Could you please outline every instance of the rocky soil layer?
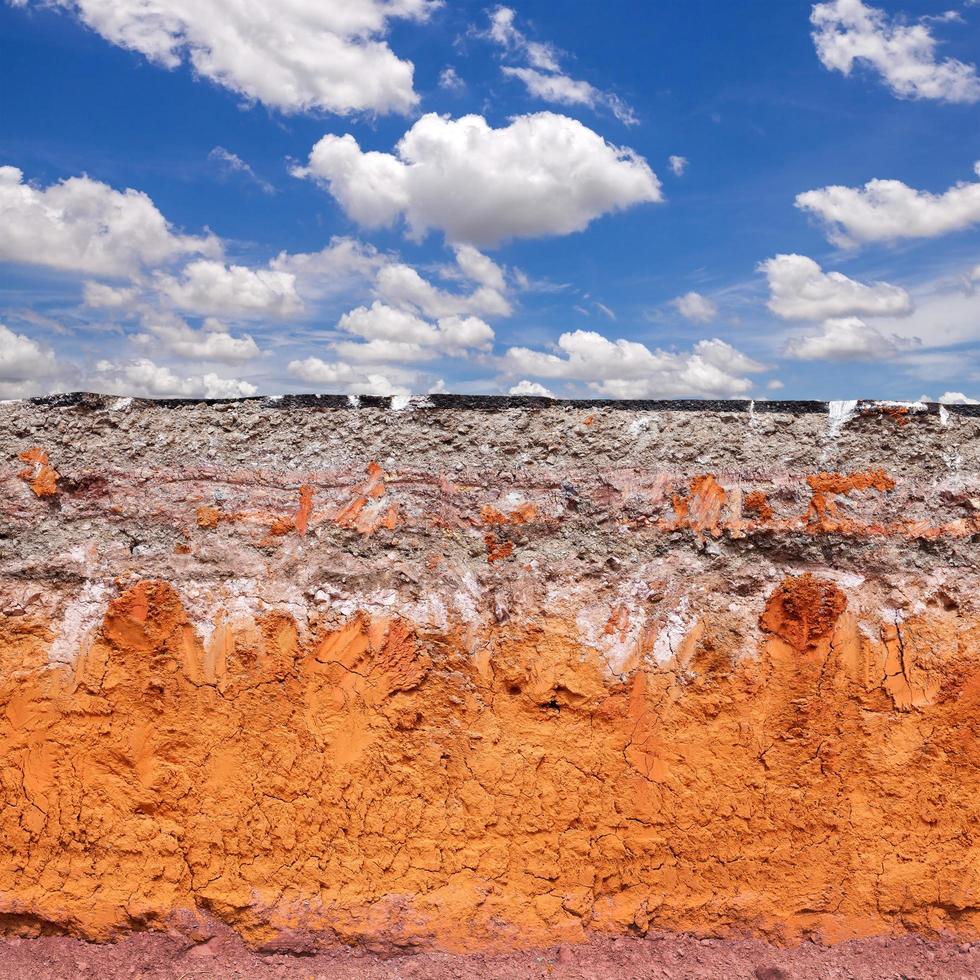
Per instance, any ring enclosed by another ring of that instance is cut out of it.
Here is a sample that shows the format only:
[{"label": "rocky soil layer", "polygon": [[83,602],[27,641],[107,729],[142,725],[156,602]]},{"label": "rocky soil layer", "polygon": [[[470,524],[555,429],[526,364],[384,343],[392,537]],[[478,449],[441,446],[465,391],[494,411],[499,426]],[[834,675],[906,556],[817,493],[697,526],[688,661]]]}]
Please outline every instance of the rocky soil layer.
[{"label": "rocky soil layer", "polygon": [[594,936],[582,944],[500,953],[451,953],[435,951],[391,954],[357,946],[336,948],[302,956],[254,951],[235,936],[218,935],[203,943],[191,943],[177,936],[139,932],[115,944],[94,945],[65,937],[0,941],[0,971],[6,980],[122,980],[135,977],[145,980],[300,980],[975,980],[980,974],[980,945],[949,940],[927,941],[910,937],[854,940],[827,947],[807,942],[785,949],[754,940],[699,939],[683,935],[651,932],[645,938]]},{"label": "rocky soil layer", "polygon": [[589,942],[569,956],[600,956],[609,938],[669,930],[702,938],[755,936],[783,944],[887,936],[952,937],[948,953],[980,937],[980,574],[980,417],[971,409],[850,403],[567,403],[528,399],[349,400],[324,398],[170,404],[79,396],[0,404],[0,930],[10,937],[62,934],[98,942],[153,929],[209,946],[217,922],[266,956],[338,948],[480,953]]}]

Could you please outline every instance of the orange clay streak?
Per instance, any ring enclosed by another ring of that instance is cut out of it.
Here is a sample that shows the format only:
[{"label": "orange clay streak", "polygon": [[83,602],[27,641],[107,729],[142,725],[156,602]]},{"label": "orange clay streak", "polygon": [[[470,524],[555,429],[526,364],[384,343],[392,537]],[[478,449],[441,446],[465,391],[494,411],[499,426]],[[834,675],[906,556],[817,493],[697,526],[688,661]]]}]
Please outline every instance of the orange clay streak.
[{"label": "orange clay streak", "polygon": [[39,447],[34,447],[20,453],[18,457],[21,461],[30,465],[19,471],[18,476],[28,483],[33,493],[40,498],[54,496],[58,493],[57,482],[60,474],[50,465],[47,452]]}]

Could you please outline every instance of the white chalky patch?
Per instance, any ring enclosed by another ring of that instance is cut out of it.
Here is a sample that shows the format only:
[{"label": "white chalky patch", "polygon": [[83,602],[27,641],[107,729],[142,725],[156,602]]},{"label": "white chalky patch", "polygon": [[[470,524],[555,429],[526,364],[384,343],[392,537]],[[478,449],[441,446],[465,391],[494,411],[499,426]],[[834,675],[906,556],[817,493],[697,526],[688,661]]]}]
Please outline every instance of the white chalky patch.
[{"label": "white chalky patch", "polygon": [[687,635],[697,624],[697,617],[689,615],[689,600],[683,596],[677,608],[669,613],[665,624],[656,638],[653,649],[653,656],[658,664],[665,665],[673,659],[677,650]]},{"label": "white chalky patch", "polygon": [[434,407],[433,403],[427,396],[421,395],[395,395],[391,397],[391,411],[398,412],[408,409],[427,408]]},{"label": "white chalky patch", "polygon": [[864,584],[865,578],[859,574],[850,572],[840,572],[832,570],[828,570],[825,574],[836,582],[840,587],[854,589],[859,587]]},{"label": "white chalky patch", "polygon": [[912,413],[918,414],[928,411],[928,406],[926,402],[920,401],[909,402],[907,401],[900,401],[880,400],[872,403],[875,408],[894,408],[905,409]]},{"label": "white chalky patch", "polygon": [[109,587],[102,583],[89,581],[82,588],[78,596],[66,606],[60,629],[49,650],[48,658],[49,664],[70,664],[89,646],[93,633],[103,622],[111,593]]},{"label": "white chalky patch", "polygon": [[844,426],[857,412],[858,400],[829,401],[829,415],[828,432],[832,437],[838,435]]},{"label": "white chalky patch", "polygon": [[[627,599],[609,604],[586,606],[579,611],[576,618],[580,641],[598,652],[604,658],[609,675],[623,677],[631,659],[636,652],[646,617],[644,610],[634,602]],[[627,627],[624,632],[614,621],[612,630],[607,633],[607,627],[619,608],[625,608],[627,617]]]},{"label": "white chalky patch", "polygon": [[636,438],[649,429],[652,419],[648,416],[639,416],[628,424],[627,431],[631,437]]},{"label": "white chalky patch", "polygon": [[218,590],[210,586],[203,588],[191,583],[184,583],[179,590],[182,603],[205,647],[210,641],[219,618],[226,624],[239,624],[251,627],[260,616],[271,611],[287,612],[302,631],[308,626],[309,605],[300,590],[292,586],[259,581],[250,577],[225,581]]}]

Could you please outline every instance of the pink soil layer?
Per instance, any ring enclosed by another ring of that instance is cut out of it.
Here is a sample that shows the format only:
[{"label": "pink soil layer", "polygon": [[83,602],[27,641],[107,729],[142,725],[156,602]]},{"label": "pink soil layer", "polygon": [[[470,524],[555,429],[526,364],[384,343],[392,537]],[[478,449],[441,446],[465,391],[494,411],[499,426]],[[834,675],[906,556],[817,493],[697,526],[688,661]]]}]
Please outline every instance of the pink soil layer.
[{"label": "pink soil layer", "polygon": [[199,946],[162,934],[137,934],[115,945],[94,945],[63,937],[0,940],[0,976],[5,980],[43,980],[92,977],[101,980],[135,977],[157,980],[189,980],[193,978],[302,978],[306,980],[350,980],[474,978],[513,980],[593,978],[600,980],[643,978],[697,978],[701,980],[846,980],[889,978],[909,980],[976,980],[980,975],[980,945],[952,941],[929,942],[914,938],[862,940],[829,947],[807,944],[786,950],[755,941],[700,940],[683,935],[653,934],[643,939],[596,937],[584,945],[498,955],[411,954],[347,948],[305,956],[254,952],[232,936],[218,936]]}]

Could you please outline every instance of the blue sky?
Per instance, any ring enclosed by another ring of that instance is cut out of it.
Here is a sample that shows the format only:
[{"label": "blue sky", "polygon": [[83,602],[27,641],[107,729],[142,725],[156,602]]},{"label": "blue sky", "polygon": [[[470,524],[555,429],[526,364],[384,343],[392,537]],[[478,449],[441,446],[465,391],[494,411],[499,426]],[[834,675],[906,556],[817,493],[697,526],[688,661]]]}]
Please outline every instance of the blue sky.
[{"label": "blue sky", "polygon": [[164,397],[317,391],[358,393],[519,392],[608,397],[980,398],[980,3],[741,2],[707,0],[526,2],[509,6],[430,0],[281,0],[257,17],[253,0],[0,0],[0,397],[79,389]]}]

